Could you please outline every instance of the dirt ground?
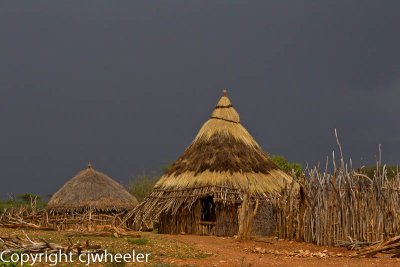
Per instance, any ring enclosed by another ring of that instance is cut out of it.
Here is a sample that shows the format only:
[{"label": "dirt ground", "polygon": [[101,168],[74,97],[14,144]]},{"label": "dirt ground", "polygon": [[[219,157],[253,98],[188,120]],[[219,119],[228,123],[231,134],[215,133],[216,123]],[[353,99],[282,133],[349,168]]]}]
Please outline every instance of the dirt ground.
[{"label": "dirt ground", "polygon": [[[258,239],[246,242],[239,242],[233,238],[229,237],[196,236],[188,235],[164,235],[152,233],[140,233],[141,239],[122,237],[74,237],[73,242],[85,242],[88,238],[92,244],[98,244],[103,248],[116,253],[125,253],[134,250],[153,254],[147,264],[137,264],[129,263],[124,265],[106,264],[93,264],[89,266],[157,266],[161,267],[184,266],[227,266],[231,267],[238,266],[292,266],[297,267],[330,266],[400,266],[400,259],[392,258],[387,255],[379,255],[375,258],[351,258],[352,252],[344,248],[328,247],[319,247],[311,244],[268,238]],[[65,232],[25,230],[26,234],[33,239],[43,238],[47,241],[55,242],[59,244],[68,244],[68,239]],[[8,229],[0,228],[0,237],[15,236],[23,237],[25,233],[19,229]],[[71,264],[61,264],[58,266],[71,266]],[[40,264],[34,266],[49,266]]]},{"label": "dirt ground", "polygon": [[[232,238],[195,236],[170,236],[170,238],[175,239],[194,246],[201,250],[212,253],[211,257],[204,259],[200,259],[170,260],[179,265],[208,266],[287,266],[302,267],[325,266],[400,266],[400,259],[394,259],[380,256],[377,258],[351,258],[352,252],[344,248],[326,247],[320,247],[310,244],[282,240],[271,243],[259,242],[251,241],[242,243],[238,242]],[[297,254],[303,256],[294,256]]]}]

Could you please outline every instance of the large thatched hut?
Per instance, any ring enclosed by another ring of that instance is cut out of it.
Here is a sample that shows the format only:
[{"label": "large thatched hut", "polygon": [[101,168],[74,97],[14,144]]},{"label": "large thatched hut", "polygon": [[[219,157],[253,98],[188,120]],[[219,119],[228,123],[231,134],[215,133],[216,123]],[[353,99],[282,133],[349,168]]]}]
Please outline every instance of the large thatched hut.
[{"label": "large thatched hut", "polygon": [[159,233],[171,233],[206,234],[232,236],[238,233],[238,213],[243,197],[243,192],[250,193],[253,203],[258,199],[260,204],[253,225],[253,234],[262,235],[271,234],[275,227],[272,206],[270,202],[271,197],[276,196],[281,190],[292,182],[292,178],[277,167],[242,125],[239,117],[225,91],[210,118],[202,127],[192,143],[183,154],[158,181],[149,196],[130,213],[134,216],[135,227],[143,227],[144,223],[153,220],[158,221]]},{"label": "large thatched hut", "polygon": [[48,223],[58,227],[60,229],[94,229],[96,225],[119,225],[122,221],[123,216],[130,210],[132,210],[138,203],[137,199],[124,189],[125,188],[108,176],[96,170],[89,164],[86,169],[81,171],[68,181],[53,195],[48,203],[47,208]]}]

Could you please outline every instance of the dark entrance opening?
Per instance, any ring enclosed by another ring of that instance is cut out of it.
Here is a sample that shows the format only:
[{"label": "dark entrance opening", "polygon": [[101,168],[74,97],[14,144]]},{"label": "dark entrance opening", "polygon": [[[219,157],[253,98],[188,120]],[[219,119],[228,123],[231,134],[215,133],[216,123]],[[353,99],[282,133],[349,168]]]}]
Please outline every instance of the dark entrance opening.
[{"label": "dark entrance opening", "polygon": [[216,212],[215,214],[216,207],[212,196],[208,196],[201,199],[201,221],[211,222],[215,222],[216,220]]}]

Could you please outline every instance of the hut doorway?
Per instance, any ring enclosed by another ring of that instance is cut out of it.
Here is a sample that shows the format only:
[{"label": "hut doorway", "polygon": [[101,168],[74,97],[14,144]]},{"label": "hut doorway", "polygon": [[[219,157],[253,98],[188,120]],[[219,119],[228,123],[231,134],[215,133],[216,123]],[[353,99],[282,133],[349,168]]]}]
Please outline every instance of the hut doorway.
[{"label": "hut doorway", "polygon": [[216,206],[212,196],[207,196],[201,199],[201,221],[204,222],[215,222],[216,220]]}]

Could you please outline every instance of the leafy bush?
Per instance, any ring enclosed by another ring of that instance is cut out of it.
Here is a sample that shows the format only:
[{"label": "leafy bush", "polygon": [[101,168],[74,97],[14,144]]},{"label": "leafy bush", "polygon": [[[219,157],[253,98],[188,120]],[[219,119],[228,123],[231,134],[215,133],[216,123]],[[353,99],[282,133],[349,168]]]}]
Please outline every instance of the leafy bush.
[{"label": "leafy bush", "polygon": [[270,158],[276,165],[284,171],[289,174],[292,174],[292,171],[293,169],[297,176],[298,176],[304,173],[303,169],[301,164],[293,162],[289,162],[284,156],[278,155],[271,155]]},{"label": "leafy bush", "polygon": [[[369,165],[357,170],[359,172],[366,175],[370,178],[373,179],[375,174],[377,170],[377,166],[375,165]],[[387,177],[389,180],[395,178],[395,176],[397,172],[398,166],[392,165],[387,165],[386,168],[387,173]],[[379,168],[379,172],[382,173],[383,173],[383,168],[382,166]]]},{"label": "leafy bush", "polygon": [[146,175],[140,175],[135,177],[130,181],[130,182],[127,189],[132,195],[136,197],[139,202],[140,202],[146,197],[150,194],[154,186],[158,179],[158,177],[150,177]]},{"label": "leafy bush", "polygon": [[[0,201],[0,209],[5,209],[16,208],[25,207],[29,209],[33,208],[40,209],[44,208],[46,204],[41,198],[39,195],[38,195],[27,193],[23,194],[22,194],[15,196],[17,197],[11,196],[9,200]],[[31,201],[36,202],[36,207],[32,207],[31,205]]]}]

